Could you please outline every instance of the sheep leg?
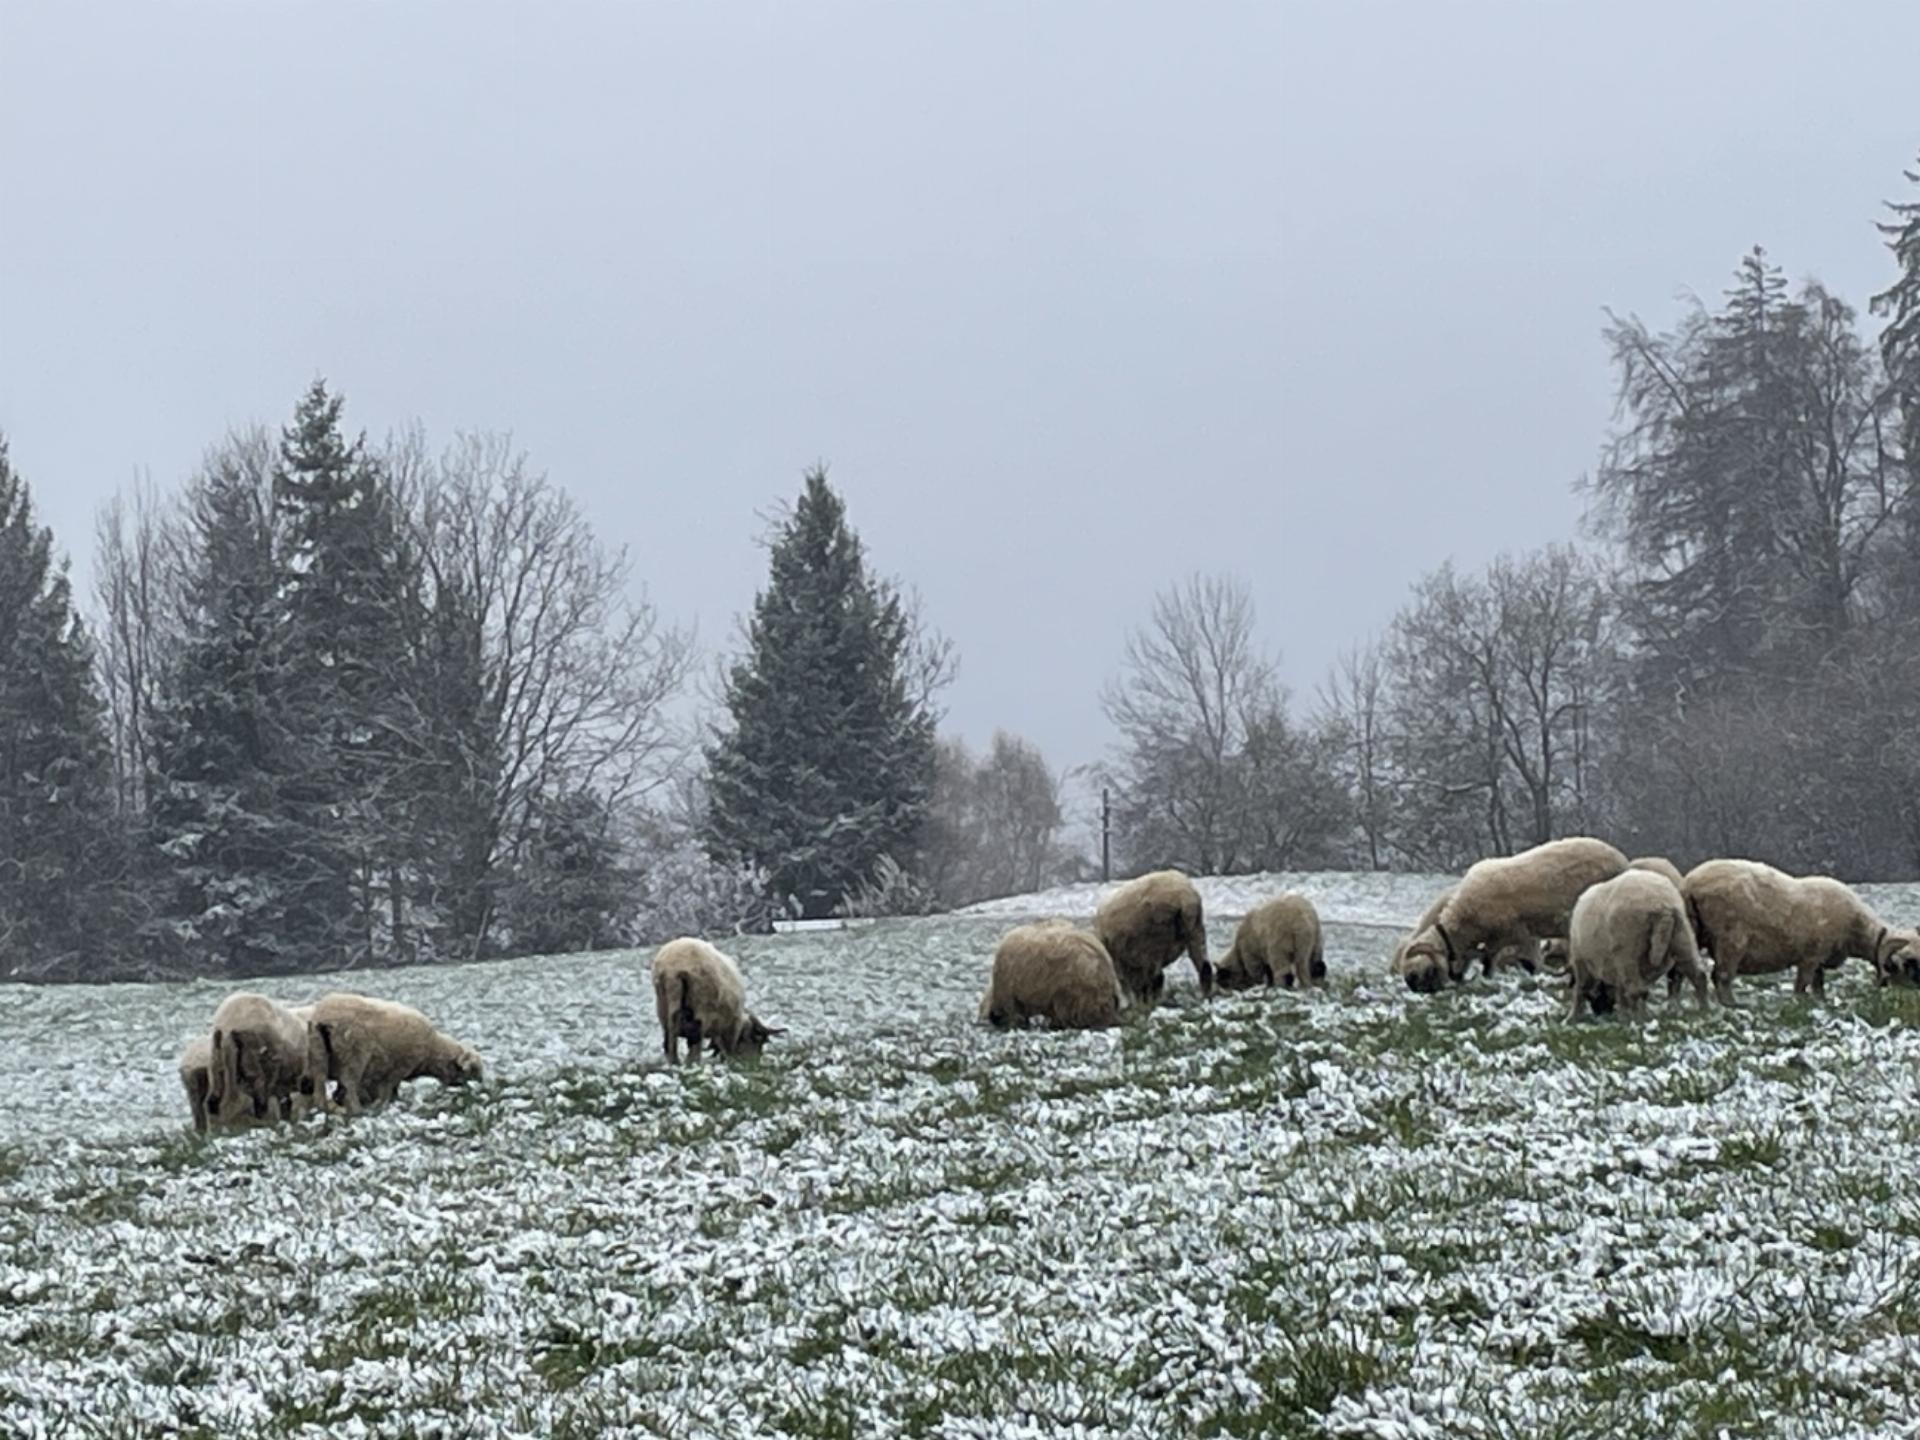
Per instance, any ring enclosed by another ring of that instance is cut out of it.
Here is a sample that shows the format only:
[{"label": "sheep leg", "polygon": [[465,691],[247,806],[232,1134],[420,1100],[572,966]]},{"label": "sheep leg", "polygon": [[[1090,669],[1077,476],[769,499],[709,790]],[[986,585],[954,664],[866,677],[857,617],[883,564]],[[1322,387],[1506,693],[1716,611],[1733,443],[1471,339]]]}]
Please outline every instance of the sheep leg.
[{"label": "sheep leg", "polygon": [[1713,973],[1714,988],[1721,1004],[1727,1007],[1734,1007],[1736,1003],[1733,992],[1733,982],[1739,972],[1742,952],[1729,945],[1723,947],[1724,953],[1714,954]]},{"label": "sheep leg", "polygon": [[1583,968],[1576,963],[1570,963],[1569,974],[1569,986],[1570,990],[1569,1007],[1565,1017],[1566,1022],[1572,1022],[1578,1019],[1582,1003],[1586,998],[1585,984],[1586,980]]},{"label": "sheep leg", "polygon": [[1190,944],[1188,953],[1195,969],[1203,996],[1211,998],[1215,985],[1214,970],[1207,957],[1205,943],[1204,932],[1200,932]]},{"label": "sheep leg", "polygon": [[340,1065],[339,1078],[343,1094],[343,1108],[349,1117],[357,1116],[362,1110],[362,1084],[367,1061],[363,1058],[347,1058]]}]

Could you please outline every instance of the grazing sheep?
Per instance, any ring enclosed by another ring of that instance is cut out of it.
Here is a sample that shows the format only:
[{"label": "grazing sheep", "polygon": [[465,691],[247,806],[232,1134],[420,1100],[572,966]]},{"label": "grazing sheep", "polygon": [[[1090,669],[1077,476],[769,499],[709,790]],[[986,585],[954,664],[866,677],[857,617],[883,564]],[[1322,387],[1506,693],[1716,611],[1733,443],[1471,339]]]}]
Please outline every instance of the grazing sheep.
[{"label": "grazing sheep", "polygon": [[1627,869],[1626,857],[1611,845],[1588,837],[1573,837],[1536,846],[1515,856],[1489,858],[1472,865],[1452,892],[1436,901],[1396,953],[1394,968],[1415,991],[1433,991],[1463,978],[1471,956],[1478,950],[1493,958],[1510,948],[1532,958],[1541,939],[1565,935],[1573,906],[1582,891]]},{"label": "grazing sheep", "polygon": [[205,1135],[209,1128],[210,1114],[207,1103],[211,1080],[211,1036],[200,1036],[189,1042],[178,1058],[178,1072],[189,1101],[195,1132]]},{"label": "grazing sheep", "polygon": [[212,1129],[236,1128],[254,1123],[251,1116],[239,1105],[230,1102],[217,1109],[210,1104],[212,1077],[212,1048],[210,1035],[202,1035],[189,1042],[178,1058],[178,1073],[188,1098],[195,1132],[204,1136]]},{"label": "grazing sheep", "polygon": [[1054,1029],[1107,1028],[1118,1023],[1125,998],[1112,959],[1097,937],[1060,919],[1017,926],[1003,937],[994,954],[988,985],[980,1007],[980,1019],[998,1028],[1023,1028],[1038,1018]]},{"label": "grazing sheep", "polygon": [[1732,1004],[1731,985],[1737,974],[1795,970],[1794,992],[1824,992],[1824,973],[1853,956],[1869,960],[1881,985],[1901,976],[1920,978],[1920,936],[1910,929],[1890,929],[1847,885],[1826,876],[1794,877],[1761,862],[1723,859],[1705,862],[1688,873],[1682,886],[1700,948],[1712,956],[1714,984],[1723,1002]]},{"label": "grazing sheep", "polygon": [[1648,988],[1663,976],[1676,974],[1693,984],[1699,1005],[1707,1005],[1707,983],[1680,890],[1655,870],[1629,870],[1584,890],[1573,907],[1569,935],[1569,1020],[1576,1018],[1583,1002],[1591,1003],[1598,993],[1627,1011],[1643,1011]]},{"label": "grazing sheep", "polygon": [[1462,978],[1474,958],[1481,962],[1483,976],[1493,974],[1507,958],[1531,975],[1556,960],[1564,964],[1565,952],[1563,942],[1557,953],[1552,950],[1553,940],[1522,947],[1503,945],[1496,950],[1483,946],[1477,947],[1465,954],[1458,976],[1451,974],[1443,960],[1428,957],[1410,958],[1409,953],[1415,941],[1439,916],[1456,891],[1449,889],[1438,895],[1397,945],[1390,961],[1390,972],[1403,978],[1416,991],[1431,992],[1456,979]]},{"label": "grazing sheep", "polygon": [[1093,931],[1109,954],[1124,990],[1135,998],[1152,1003],[1164,990],[1164,970],[1183,951],[1191,958],[1204,995],[1212,995],[1214,973],[1208,959],[1202,902],[1194,884],[1180,871],[1166,870],[1146,874],[1121,886],[1097,908]]},{"label": "grazing sheep", "polygon": [[1684,882],[1682,873],[1672,861],[1663,856],[1649,856],[1632,859],[1628,865],[1628,869],[1658,874],[1669,881],[1677,890],[1681,888]]},{"label": "grazing sheep", "polygon": [[320,1033],[314,1025],[262,994],[242,991],[228,996],[216,1010],[209,1039],[209,1088],[206,1101],[209,1116],[221,1115],[245,1101],[256,1120],[266,1120],[277,1107],[290,1112],[297,1099],[309,1100],[326,1110],[327,1060]]},{"label": "grazing sheep", "polygon": [[397,1003],[349,993],[330,993],[310,1007],[312,1023],[321,1038],[329,1078],[338,1084],[338,1103],[350,1114],[385,1105],[397,1095],[400,1085],[416,1078],[434,1078],[446,1085],[461,1085],[482,1077],[484,1067],[478,1055],[440,1032],[416,1009]]},{"label": "grazing sheep", "polygon": [[1294,988],[1324,982],[1326,975],[1321,924],[1315,906],[1302,895],[1290,893],[1263,902],[1242,919],[1229,948],[1216,967],[1216,980],[1224,989],[1239,990],[1261,985]]},{"label": "grazing sheep", "polygon": [[787,1033],[784,1029],[768,1026],[746,1009],[743,977],[734,962],[712,945],[698,938],[685,937],[668,942],[655,955],[650,969],[665,1052],[670,1064],[679,1065],[678,1041],[689,1041],[689,1063],[698,1063],[703,1039],[718,1055],[758,1056],[768,1039]]}]

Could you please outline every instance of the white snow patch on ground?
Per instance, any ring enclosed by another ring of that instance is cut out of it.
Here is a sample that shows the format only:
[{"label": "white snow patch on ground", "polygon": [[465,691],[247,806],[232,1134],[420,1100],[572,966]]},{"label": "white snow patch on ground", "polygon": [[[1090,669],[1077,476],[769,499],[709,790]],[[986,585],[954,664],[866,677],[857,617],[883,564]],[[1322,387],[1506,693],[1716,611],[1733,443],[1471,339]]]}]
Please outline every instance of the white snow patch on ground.
[{"label": "white snow patch on ground", "polygon": [[[495,1078],[460,1093],[422,1083],[385,1115],[193,1141],[172,1060],[223,992],[218,986],[0,989],[0,1435],[791,1436],[1910,1436],[1920,1409],[1920,993],[1874,991],[1856,964],[1815,1004],[1761,982],[1731,1012],[1655,1004],[1645,1023],[1558,1021],[1559,994],[1518,976],[1419,998],[1383,974],[1386,950],[1446,877],[1293,876],[1207,882],[1213,945],[1224,948],[1235,912],[1280,887],[1308,890],[1330,918],[1327,990],[1200,999],[1182,967],[1163,1007],[1113,1033],[994,1035],[972,1020],[989,953],[1013,916],[1091,912],[1094,889],[1000,903],[981,913],[740,942],[755,1006],[794,1034],[759,1066],[670,1072],[660,1065],[643,955],[632,953],[264,983],[289,1000],[343,984],[414,1002],[490,1059]],[[1911,920],[1920,890],[1868,889],[1888,918]]]}]

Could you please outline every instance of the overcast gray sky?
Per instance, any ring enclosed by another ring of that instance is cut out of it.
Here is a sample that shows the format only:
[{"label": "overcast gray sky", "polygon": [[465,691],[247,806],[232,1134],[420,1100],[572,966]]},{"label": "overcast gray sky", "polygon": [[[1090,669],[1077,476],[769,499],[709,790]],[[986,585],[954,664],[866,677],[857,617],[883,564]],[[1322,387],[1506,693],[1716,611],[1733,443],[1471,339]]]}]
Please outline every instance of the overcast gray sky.
[{"label": "overcast gray sky", "polygon": [[1892,273],[1873,223],[1920,152],[1920,4],[1875,3],[1178,3],[536,4],[0,3],[0,423],[56,534],[84,574],[95,508],[140,469],[173,482],[232,424],[282,421],[316,372],[347,394],[350,420],[376,435],[416,417],[440,440],[460,429],[506,429],[586,504],[606,539],[630,545],[654,599],[719,646],[765,576],[756,515],[826,459],[878,566],[913,581],[964,657],[949,724],[979,741],[1000,725],[1036,738],[1058,764],[1096,758],[1108,738],[1096,694],[1155,589],[1196,567],[1238,572],[1254,585],[1265,634],[1303,700],[1339,648],[1382,627],[1419,571],[1571,535],[1579,512],[1568,483],[1594,462],[1612,407],[1601,307],[1669,320],[1682,287],[1713,299],[1753,243],[1861,305]]}]

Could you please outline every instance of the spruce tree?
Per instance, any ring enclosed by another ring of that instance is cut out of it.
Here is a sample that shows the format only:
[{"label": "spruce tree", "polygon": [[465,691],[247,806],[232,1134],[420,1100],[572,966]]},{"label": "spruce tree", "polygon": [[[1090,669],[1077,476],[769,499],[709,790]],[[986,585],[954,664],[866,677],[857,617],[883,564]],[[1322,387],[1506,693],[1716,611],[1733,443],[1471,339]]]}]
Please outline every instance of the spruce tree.
[{"label": "spruce tree", "polygon": [[[1899,529],[1900,563],[1894,571],[1897,613],[1907,621],[1920,617],[1920,583],[1910,579],[1913,557],[1920,552],[1920,199],[1888,204],[1894,218],[1879,224],[1900,272],[1895,282],[1870,300],[1871,312],[1888,320],[1879,339],[1885,370],[1899,407],[1901,454],[1905,470],[1905,493]],[[1907,181],[1920,186],[1920,171],[1905,171]]]},{"label": "spruce tree", "polygon": [[54,559],[50,529],[36,525],[28,485],[13,470],[4,438],[0,438],[0,974],[97,974],[117,958],[107,951],[121,939],[112,932],[119,869],[109,740],[93,671],[91,643],[73,608],[65,564]]},{"label": "spruce tree", "polygon": [[[1888,203],[1894,219],[1878,224],[1901,272],[1893,284],[1870,299],[1872,313],[1887,317],[1888,323],[1880,338],[1888,374],[1899,384],[1910,403],[1920,403],[1920,200]],[[1905,171],[1904,176],[1911,184],[1920,185],[1920,171]]]},{"label": "spruce tree", "polygon": [[757,597],[747,633],[747,651],[730,672],[725,690],[730,724],[708,751],[712,790],[705,842],[716,860],[755,865],[768,874],[771,898],[809,919],[831,915],[850,890],[876,877],[883,857],[910,868],[917,860],[934,774],[934,720],[924,701],[910,693],[906,673],[913,641],[912,622],[895,590],[868,575],[861,543],[846,521],[843,502],[818,468],[807,475],[802,495],[772,544],[769,587]]},{"label": "spruce tree", "polygon": [[292,784],[284,791],[294,818],[308,829],[302,849],[323,879],[324,906],[333,941],[361,962],[390,945],[405,949],[403,898],[417,806],[407,780],[419,770],[410,751],[417,736],[410,701],[414,652],[424,638],[419,573],[388,478],[362,441],[346,442],[339,425],[343,401],[316,379],[283,436],[275,499],[288,553],[284,581],[286,714],[299,745]]},{"label": "spruce tree", "polygon": [[284,797],[294,740],[284,723],[283,626],[266,475],[252,473],[232,451],[214,456],[191,501],[192,568],[186,589],[185,635],[155,718],[148,828],[169,881],[158,918],[161,932],[185,967],[239,974],[309,967],[327,958],[324,948],[314,943],[313,926],[324,918],[325,895],[304,848],[304,829],[289,819]]}]

